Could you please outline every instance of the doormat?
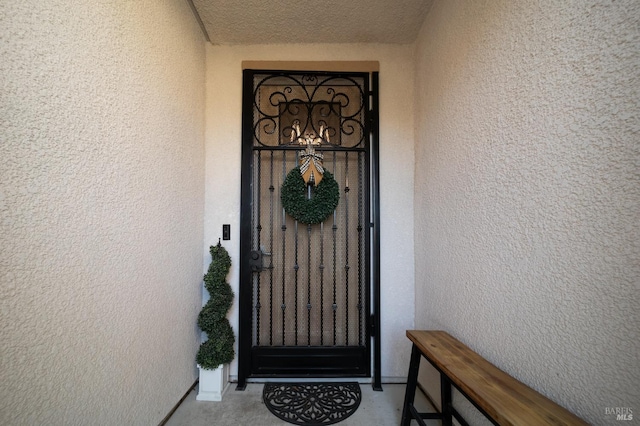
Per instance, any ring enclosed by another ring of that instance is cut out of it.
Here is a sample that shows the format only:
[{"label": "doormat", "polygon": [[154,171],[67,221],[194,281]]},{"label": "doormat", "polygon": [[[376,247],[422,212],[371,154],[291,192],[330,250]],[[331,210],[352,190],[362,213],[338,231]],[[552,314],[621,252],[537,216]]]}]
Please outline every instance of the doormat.
[{"label": "doormat", "polygon": [[263,400],[268,409],[276,416],[282,420],[296,425],[311,426],[331,425],[340,422],[353,414],[361,403],[361,392],[359,384],[354,382],[347,383],[265,383],[263,393]]}]

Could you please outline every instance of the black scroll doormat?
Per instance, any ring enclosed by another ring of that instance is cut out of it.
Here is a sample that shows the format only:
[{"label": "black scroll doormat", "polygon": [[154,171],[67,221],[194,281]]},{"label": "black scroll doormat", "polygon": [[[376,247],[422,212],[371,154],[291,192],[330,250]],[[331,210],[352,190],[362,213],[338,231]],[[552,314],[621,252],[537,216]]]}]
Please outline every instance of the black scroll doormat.
[{"label": "black scroll doormat", "polygon": [[297,425],[314,426],[332,425],[345,419],[356,411],[361,401],[361,391],[358,383],[265,383],[263,393],[263,400],[268,409],[276,416],[285,421]]}]

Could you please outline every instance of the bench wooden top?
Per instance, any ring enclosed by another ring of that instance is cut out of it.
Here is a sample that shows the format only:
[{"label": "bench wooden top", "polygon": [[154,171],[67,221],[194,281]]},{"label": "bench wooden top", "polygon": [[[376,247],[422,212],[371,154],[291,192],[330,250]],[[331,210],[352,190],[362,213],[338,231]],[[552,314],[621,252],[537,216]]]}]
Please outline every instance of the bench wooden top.
[{"label": "bench wooden top", "polygon": [[436,367],[451,379],[452,383],[460,389],[500,425],[587,425],[587,423],[556,403],[499,369],[450,335],[443,331],[407,330],[407,336]]}]

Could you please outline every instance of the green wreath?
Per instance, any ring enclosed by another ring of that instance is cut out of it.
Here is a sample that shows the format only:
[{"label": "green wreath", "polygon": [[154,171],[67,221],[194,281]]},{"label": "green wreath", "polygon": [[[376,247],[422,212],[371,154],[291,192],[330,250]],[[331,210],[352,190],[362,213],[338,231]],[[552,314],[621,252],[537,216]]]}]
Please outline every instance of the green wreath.
[{"label": "green wreath", "polygon": [[300,223],[309,224],[316,224],[321,222],[331,215],[337,206],[339,201],[339,187],[331,173],[325,170],[323,177],[319,184],[315,187],[312,198],[307,199],[307,186],[300,172],[300,168],[296,167],[291,170],[286,177],[282,185],[281,195],[281,199],[283,207],[288,214]]}]

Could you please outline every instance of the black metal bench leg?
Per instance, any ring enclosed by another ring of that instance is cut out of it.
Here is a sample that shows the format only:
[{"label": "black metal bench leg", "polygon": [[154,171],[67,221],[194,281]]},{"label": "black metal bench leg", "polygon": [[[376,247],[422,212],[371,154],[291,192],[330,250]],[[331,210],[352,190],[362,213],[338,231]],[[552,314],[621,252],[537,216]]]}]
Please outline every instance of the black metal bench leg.
[{"label": "black metal bench leg", "polygon": [[410,406],[412,406],[414,402],[417,383],[421,354],[419,350],[415,344],[413,344],[412,349],[406,389],[401,422],[401,426],[410,426],[412,416],[410,410]]},{"label": "black metal bench leg", "polygon": [[442,412],[441,410],[443,416],[442,423],[443,426],[452,426],[452,416],[453,412],[452,401],[452,388],[450,379],[444,375],[445,374],[440,373],[441,379],[441,402]]}]

